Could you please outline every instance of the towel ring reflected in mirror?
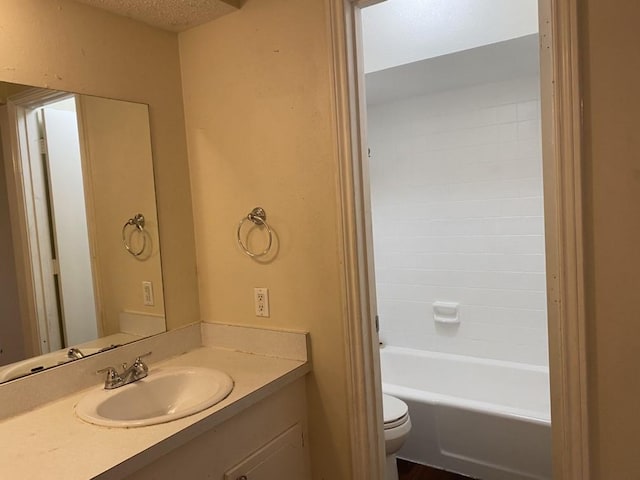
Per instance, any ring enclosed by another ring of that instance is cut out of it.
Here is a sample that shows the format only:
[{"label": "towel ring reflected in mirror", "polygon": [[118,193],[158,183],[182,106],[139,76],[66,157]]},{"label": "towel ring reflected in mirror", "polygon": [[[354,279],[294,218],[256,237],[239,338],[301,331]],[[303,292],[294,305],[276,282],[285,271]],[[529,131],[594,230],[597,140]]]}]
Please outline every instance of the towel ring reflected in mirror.
[{"label": "towel ring reflected in mirror", "polygon": [[[146,233],[144,229],[145,223],[145,219],[143,214],[139,213],[126,221],[122,229],[122,237],[123,245],[128,253],[135,257],[139,257],[145,250],[146,246]],[[142,236],[142,246],[136,251],[131,245],[132,234],[137,233]],[[134,227],[127,235],[128,227]]]},{"label": "towel ring reflected in mirror", "polygon": [[[272,247],[273,233],[271,228],[266,221],[266,213],[264,209],[260,207],[256,207],[246,216],[241,219],[237,229],[237,240],[238,244],[246,255],[254,258],[257,257],[261,257],[269,253]],[[267,234],[267,243],[264,250],[256,252],[250,250],[248,246],[248,242],[243,242],[241,232],[243,226],[246,221],[249,221],[260,227],[264,227]]]}]

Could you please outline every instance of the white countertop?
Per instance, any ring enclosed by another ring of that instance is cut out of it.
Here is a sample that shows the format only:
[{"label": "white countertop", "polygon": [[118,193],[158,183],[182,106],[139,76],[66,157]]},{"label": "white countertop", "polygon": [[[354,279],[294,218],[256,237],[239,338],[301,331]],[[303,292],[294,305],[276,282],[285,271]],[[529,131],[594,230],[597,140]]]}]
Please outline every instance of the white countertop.
[{"label": "white countertop", "polygon": [[0,479],[47,479],[84,480],[97,477],[103,479],[122,478],[233,416],[286,385],[305,375],[311,369],[307,361],[280,358],[240,352],[218,347],[200,347],[181,355],[150,365],[149,375],[153,375],[153,369],[162,366],[203,366],[226,371],[235,381],[234,389],[225,400],[197,414],[163,424],[130,429],[101,427],[89,424],[76,417],[74,407],[87,389],[72,394],[28,412],[0,421]]}]

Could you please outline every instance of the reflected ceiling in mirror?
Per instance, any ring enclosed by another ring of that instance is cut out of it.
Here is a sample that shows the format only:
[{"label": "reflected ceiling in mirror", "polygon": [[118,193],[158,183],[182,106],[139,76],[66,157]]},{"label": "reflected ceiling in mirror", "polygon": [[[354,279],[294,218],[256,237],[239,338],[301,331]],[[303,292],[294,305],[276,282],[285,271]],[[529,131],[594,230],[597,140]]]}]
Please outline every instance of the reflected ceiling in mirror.
[{"label": "reflected ceiling in mirror", "polygon": [[156,204],[148,109],[147,105],[36,88],[0,82],[0,287],[0,382],[30,374],[166,330]]}]

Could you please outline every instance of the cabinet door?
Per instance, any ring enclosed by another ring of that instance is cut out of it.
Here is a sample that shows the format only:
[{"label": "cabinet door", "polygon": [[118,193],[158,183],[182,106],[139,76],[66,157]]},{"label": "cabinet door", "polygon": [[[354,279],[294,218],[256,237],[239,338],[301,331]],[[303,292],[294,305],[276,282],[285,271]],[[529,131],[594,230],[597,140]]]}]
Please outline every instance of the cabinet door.
[{"label": "cabinet door", "polygon": [[301,426],[298,423],[256,451],[226,472],[224,478],[226,480],[304,480],[310,478],[307,466],[306,455],[304,448],[304,440]]}]

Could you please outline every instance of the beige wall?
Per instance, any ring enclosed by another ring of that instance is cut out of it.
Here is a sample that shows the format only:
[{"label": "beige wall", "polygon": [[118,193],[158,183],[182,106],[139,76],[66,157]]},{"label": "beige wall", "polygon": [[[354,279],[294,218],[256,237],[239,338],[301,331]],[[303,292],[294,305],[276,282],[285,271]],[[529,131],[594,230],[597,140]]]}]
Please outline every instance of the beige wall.
[{"label": "beige wall", "polygon": [[[308,384],[314,478],[336,480],[349,478],[344,356],[336,191],[336,162],[331,131],[329,52],[322,0],[248,0],[241,11],[180,35],[193,193],[202,314],[207,320],[311,330],[314,374]],[[585,185],[589,330],[594,479],[635,478],[638,471],[635,445],[640,424],[636,411],[640,394],[640,381],[635,373],[640,335],[640,214],[640,179],[637,87],[640,83],[639,30],[640,7],[635,0],[585,1],[581,15],[585,109]],[[150,104],[169,324],[198,319],[193,243],[176,37],[66,0],[3,0],[0,13],[0,80],[130,100]],[[237,220],[258,204],[265,207],[279,239],[280,251],[272,263],[260,264],[239,253],[234,237]],[[262,320],[253,316],[252,290],[256,285],[270,287],[272,316]]]},{"label": "beige wall", "polygon": [[177,39],[175,34],[165,32],[67,0],[3,0],[0,9],[0,80],[120,99],[149,104],[158,206],[159,225],[162,248],[168,328],[199,320],[192,215],[187,162]]},{"label": "beige wall", "polygon": [[640,429],[640,377],[638,373],[640,345],[640,95],[640,58],[638,54],[640,5],[636,0],[616,0],[608,2],[588,0],[581,3],[581,27],[583,60],[585,149],[585,231],[587,242],[586,258],[589,335],[590,398],[591,402],[592,455],[594,463],[593,479],[640,479],[637,442]]},{"label": "beige wall", "polygon": [[[329,40],[324,0],[248,0],[240,11],[179,35],[188,146],[191,169],[202,320],[237,324],[307,330],[311,333],[313,373],[308,382],[312,468],[315,480],[350,479],[350,456],[348,436],[345,351],[337,195],[337,162],[333,132]],[[278,238],[279,251],[271,262],[261,263],[242,254],[236,243],[236,227],[240,219],[257,205],[264,207]],[[254,315],[253,287],[270,288],[271,318],[259,318]]]},{"label": "beige wall", "polygon": [[[82,127],[82,143],[86,154],[83,168],[88,196],[87,207],[90,219],[89,227],[94,239],[95,262],[97,277],[97,292],[100,308],[101,334],[106,335],[120,332],[119,315],[125,311],[149,314],[164,315],[162,288],[162,276],[157,227],[156,199],[154,185],[148,112],[147,105],[83,95],[78,97],[78,112]],[[148,234],[145,243],[141,243],[141,236],[133,226],[127,227],[125,233],[135,253],[145,248],[137,258],[123,248],[121,237],[123,223],[138,213],[142,213],[145,218],[145,230]],[[143,281],[151,281],[154,288],[154,306],[144,306],[141,286]]]},{"label": "beige wall", "polygon": [[[339,308],[335,210],[334,157],[330,148],[326,38],[320,1],[252,0],[240,12],[180,36],[189,150],[191,159],[198,260],[202,270],[200,290],[203,319],[310,329],[312,333],[315,376],[309,384],[314,478],[346,478],[346,454],[334,457],[337,443],[345,446],[343,334]],[[640,137],[638,130],[640,59],[638,55],[640,6],[633,0],[617,0],[613,3],[589,0],[580,4],[585,112],[585,218],[590,384],[593,473],[595,479],[636,478],[638,474],[636,443],[640,420],[636,414],[640,390],[640,380],[635,372],[640,334],[640,213]],[[281,250],[274,262],[262,266],[240,255],[233,240],[237,219],[258,203],[265,207],[280,237]],[[273,310],[271,319],[259,320],[252,314],[251,289],[255,286],[270,286]]]}]

